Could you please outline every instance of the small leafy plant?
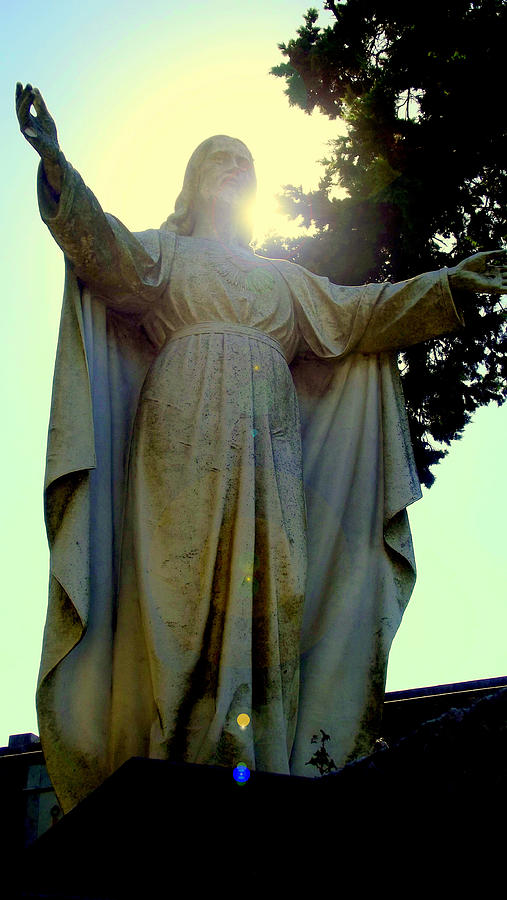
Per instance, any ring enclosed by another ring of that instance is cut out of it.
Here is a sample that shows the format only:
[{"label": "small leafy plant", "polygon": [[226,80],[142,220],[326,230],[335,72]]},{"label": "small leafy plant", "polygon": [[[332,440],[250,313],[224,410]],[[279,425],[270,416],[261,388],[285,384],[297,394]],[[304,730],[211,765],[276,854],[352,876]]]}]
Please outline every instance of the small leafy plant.
[{"label": "small leafy plant", "polygon": [[337,771],[337,767],[333,759],[329,755],[325,745],[326,742],[330,740],[330,736],[320,729],[321,738],[316,734],[311,737],[311,744],[320,743],[320,747],[314,754],[310,760],[305,763],[305,765],[312,765],[317,768],[320,776],[329,774],[333,771]]}]

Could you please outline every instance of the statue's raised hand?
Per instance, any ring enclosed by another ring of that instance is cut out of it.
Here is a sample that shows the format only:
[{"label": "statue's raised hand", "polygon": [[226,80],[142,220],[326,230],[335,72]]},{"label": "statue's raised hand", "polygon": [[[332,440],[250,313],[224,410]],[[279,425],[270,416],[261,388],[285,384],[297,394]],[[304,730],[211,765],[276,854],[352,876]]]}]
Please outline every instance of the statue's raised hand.
[{"label": "statue's raised hand", "polygon": [[[507,293],[507,265],[501,262],[501,257],[506,258],[507,250],[496,250],[494,251],[477,253],[448,270],[449,280],[452,288],[482,293]],[[494,260],[500,256],[500,260],[496,265]]]},{"label": "statue's raised hand", "polygon": [[[21,83],[16,84],[16,111],[21,131],[26,140],[30,143],[45,162],[56,162],[60,152],[56,126],[38,89],[28,84],[23,88]],[[33,105],[36,115],[32,115],[30,111]]]}]

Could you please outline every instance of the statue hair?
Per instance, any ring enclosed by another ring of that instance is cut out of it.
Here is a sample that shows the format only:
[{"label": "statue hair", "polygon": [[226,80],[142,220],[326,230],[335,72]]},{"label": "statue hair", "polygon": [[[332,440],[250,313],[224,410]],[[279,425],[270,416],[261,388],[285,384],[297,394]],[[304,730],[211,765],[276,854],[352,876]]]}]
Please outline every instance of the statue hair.
[{"label": "statue hair", "polygon": [[[236,140],[226,135],[215,135],[203,141],[193,152],[188,162],[185,173],[182,190],[176,200],[174,212],[159,226],[161,230],[170,231],[180,235],[191,236],[195,225],[195,201],[199,184],[200,175],[202,166],[216,139]],[[242,222],[239,227],[239,238],[241,243],[248,247],[252,239],[252,234],[250,225]]]}]

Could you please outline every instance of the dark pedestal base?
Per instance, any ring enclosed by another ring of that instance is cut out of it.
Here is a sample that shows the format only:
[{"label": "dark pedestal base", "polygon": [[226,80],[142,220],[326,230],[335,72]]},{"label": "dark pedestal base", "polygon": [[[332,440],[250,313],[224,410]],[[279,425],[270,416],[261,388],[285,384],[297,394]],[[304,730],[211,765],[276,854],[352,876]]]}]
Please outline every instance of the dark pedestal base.
[{"label": "dark pedestal base", "polygon": [[[91,795],[27,849],[15,863],[17,890],[1,896],[66,900],[112,900],[202,897],[271,899],[272,895],[327,899],[371,889],[393,896],[394,879],[409,878],[404,896],[412,895],[415,885],[431,887],[430,875],[439,867],[437,883],[442,890],[445,870],[451,887],[466,886],[475,873],[483,880],[494,870],[496,837],[502,840],[507,794],[507,689],[466,709],[454,710],[426,724],[400,742],[325,778],[300,778],[254,772],[245,784],[236,784],[231,769],[175,764],[154,760],[132,758]],[[355,887],[346,887],[352,877]]]}]

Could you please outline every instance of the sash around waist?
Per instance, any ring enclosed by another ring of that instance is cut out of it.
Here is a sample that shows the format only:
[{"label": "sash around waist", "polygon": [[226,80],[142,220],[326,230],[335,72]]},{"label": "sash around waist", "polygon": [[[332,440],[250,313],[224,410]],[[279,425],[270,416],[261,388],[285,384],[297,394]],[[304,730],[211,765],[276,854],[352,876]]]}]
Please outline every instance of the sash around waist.
[{"label": "sash around waist", "polygon": [[203,322],[185,326],[174,331],[169,338],[169,342],[188,336],[196,334],[239,334],[265,343],[280,353],[287,363],[287,360],[281,344],[276,340],[258,329],[245,325],[222,322]]}]

